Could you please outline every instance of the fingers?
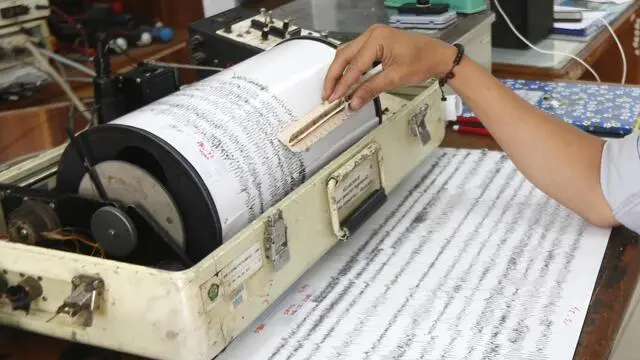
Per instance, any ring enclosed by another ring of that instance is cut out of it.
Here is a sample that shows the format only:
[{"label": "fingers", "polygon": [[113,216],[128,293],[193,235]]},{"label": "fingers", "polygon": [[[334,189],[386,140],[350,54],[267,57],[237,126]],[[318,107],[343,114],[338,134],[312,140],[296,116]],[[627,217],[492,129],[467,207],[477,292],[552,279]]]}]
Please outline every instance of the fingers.
[{"label": "fingers", "polygon": [[[339,47],[334,59],[327,72],[324,84],[322,98],[323,101],[329,99],[334,92],[338,83],[345,73],[345,69],[352,63],[354,59],[359,53],[375,31],[377,29],[381,27],[378,25],[372,25],[366,32],[354,40]],[[359,69],[356,70],[368,70],[373,61],[362,66],[358,65]]]},{"label": "fingers", "polygon": [[367,81],[358,87],[358,88],[354,93],[350,102],[350,109],[355,111],[360,109],[365,104],[381,93],[395,86],[393,72],[392,70],[384,70],[384,71],[372,77]]},{"label": "fingers", "polygon": [[325,77],[322,99],[324,101],[328,99],[333,92],[338,81],[344,73],[345,69],[351,60],[355,55],[359,49],[359,44],[355,41],[346,44],[339,48],[332,63],[329,68]]},{"label": "fingers", "polygon": [[331,102],[346,95],[351,87],[357,83],[360,79],[371,67],[375,61],[379,59],[381,47],[368,40],[360,49],[348,65],[346,70],[342,76],[337,81],[333,93],[328,100]]}]

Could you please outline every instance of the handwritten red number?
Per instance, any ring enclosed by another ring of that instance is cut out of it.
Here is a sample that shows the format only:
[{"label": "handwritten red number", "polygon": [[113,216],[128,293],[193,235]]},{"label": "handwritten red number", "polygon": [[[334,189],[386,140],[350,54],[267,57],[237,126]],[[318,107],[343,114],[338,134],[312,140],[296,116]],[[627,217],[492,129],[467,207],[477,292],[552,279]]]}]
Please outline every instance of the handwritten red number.
[{"label": "handwritten red number", "polygon": [[214,152],[211,148],[210,150],[203,141],[199,141],[198,140],[197,145],[201,154],[205,159],[210,160],[215,156]]}]

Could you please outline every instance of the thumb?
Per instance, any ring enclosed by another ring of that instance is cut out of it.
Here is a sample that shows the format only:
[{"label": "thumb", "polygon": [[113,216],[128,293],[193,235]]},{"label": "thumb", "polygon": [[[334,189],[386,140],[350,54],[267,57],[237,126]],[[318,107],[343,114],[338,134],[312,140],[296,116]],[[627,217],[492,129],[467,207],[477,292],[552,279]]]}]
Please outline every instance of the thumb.
[{"label": "thumb", "polygon": [[358,87],[358,88],[353,94],[350,103],[350,108],[355,111],[359,109],[378,95],[393,86],[389,72],[383,70],[383,71],[375,75]]}]

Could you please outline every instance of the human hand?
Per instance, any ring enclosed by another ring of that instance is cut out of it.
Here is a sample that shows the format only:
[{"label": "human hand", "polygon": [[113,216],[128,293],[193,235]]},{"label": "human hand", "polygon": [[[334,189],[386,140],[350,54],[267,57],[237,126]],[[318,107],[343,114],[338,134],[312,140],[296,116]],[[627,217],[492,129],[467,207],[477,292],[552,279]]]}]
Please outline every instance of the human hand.
[{"label": "human hand", "polygon": [[397,29],[384,25],[373,25],[363,34],[354,40],[339,47],[335,57],[327,72],[324,85],[322,100],[331,102],[346,95],[347,91],[367,72],[376,61],[380,61],[383,69],[380,73],[372,77],[357,88],[351,97],[350,108],[356,111],[380,93],[397,87],[422,84],[427,80],[434,77],[442,77],[449,71],[456,55],[456,49],[452,46],[439,40],[420,34]]}]

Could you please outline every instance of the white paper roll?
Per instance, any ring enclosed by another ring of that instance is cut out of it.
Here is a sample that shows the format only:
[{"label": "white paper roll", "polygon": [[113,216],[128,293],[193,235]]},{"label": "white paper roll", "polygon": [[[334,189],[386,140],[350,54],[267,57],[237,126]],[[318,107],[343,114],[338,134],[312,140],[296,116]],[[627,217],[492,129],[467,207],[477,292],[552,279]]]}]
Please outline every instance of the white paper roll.
[{"label": "white paper roll", "polygon": [[379,120],[373,103],[368,104],[327,136],[302,153],[293,153],[277,139],[277,133],[320,103],[324,78],[335,53],[334,48],[317,40],[295,39],[286,42],[121,118],[112,123],[145,130],[161,138],[179,151],[196,170],[205,183],[215,203],[222,227],[223,241],[226,241],[375,127]]}]

